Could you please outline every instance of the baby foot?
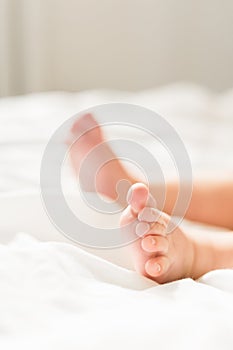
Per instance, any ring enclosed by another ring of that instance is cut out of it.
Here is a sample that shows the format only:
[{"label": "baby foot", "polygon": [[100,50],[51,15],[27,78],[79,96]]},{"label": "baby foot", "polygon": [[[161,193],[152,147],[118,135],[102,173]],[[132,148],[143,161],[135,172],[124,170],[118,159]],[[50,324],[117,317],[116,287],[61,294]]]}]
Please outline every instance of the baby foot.
[{"label": "baby foot", "polygon": [[[137,183],[132,186],[128,198],[128,206],[124,211],[121,218],[122,231],[130,229],[130,237],[135,236],[135,241],[130,245],[136,271],[154,280],[159,283],[163,283],[187,277],[197,278],[211,270],[233,266],[232,249],[233,242],[229,242],[229,234],[216,235],[215,233],[199,232],[192,233],[184,231],[179,227],[173,226],[172,232],[167,235],[167,229],[172,221],[168,215],[157,210],[149,194],[148,188],[144,185]],[[126,194],[129,184],[136,183],[135,179],[129,175],[107,143],[99,126],[91,114],[86,114],[76,121],[71,129],[71,136],[67,142],[69,148],[69,153],[75,173],[80,176],[82,172],[82,185],[86,191],[99,192],[125,206],[126,200]],[[119,189],[119,183],[125,179],[128,185]],[[95,181],[91,178],[94,173]],[[87,162],[86,167],[81,165]],[[92,158],[88,156],[93,153]]]},{"label": "baby foot", "polygon": [[193,270],[194,254],[194,246],[192,241],[183,232],[179,227],[174,228],[173,232],[167,235],[166,231],[171,219],[168,215],[156,209],[151,207],[151,199],[148,203],[149,193],[148,189],[145,185],[137,183],[132,186],[128,194],[128,206],[123,213],[121,219],[121,226],[128,225],[129,229],[135,231],[135,237],[140,236],[135,242],[130,245],[132,252],[133,259],[136,271],[147,277],[154,280],[159,283],[163,283],[187,277],[196,277]]},{"label": "baby foot", "polygon": [[[106,196],[113,200],[118,200],[121,205],[125,205],[126,194],[133,180],[122,165],[106,141],[99,125],[90,113],[89,113],[76,120],[71,129],[69,138],[67,142],[68,146],[70,146],[69,153],[74,171],[79,177],[83,190],[90,192],[97,192]],[[126,180],[119,191],[117,191],[118,183],[123,180]]]}]

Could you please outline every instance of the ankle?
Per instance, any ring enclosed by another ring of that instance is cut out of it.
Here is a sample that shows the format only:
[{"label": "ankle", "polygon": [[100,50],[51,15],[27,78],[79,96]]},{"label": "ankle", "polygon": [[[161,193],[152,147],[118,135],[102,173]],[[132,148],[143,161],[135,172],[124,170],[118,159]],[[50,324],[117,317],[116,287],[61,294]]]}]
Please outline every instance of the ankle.
[{"label": "ankle", "polygon": [[191,274],[192,278],[197,279],[201,277],[204,274],[216,268],[215,250],[214,247],[209,239],[204,236],[208,235],[209,234],[203,232],[202,234],[198,233],[194,233],[193,238],[191,240],[193,248],[193,258]]},{"label": "ankle", "polygon": [[[185,254],[187,258],[186,265],[186,273],[184,277],[190,277],[194,279],[196,279],[197,264],[198,252],[198,248],[195,241],[191,240],[187,237],[186,236],[187,242],[186,246],[187,248],[186,252]],[[188,250],[188,255],[187,253]]]}]

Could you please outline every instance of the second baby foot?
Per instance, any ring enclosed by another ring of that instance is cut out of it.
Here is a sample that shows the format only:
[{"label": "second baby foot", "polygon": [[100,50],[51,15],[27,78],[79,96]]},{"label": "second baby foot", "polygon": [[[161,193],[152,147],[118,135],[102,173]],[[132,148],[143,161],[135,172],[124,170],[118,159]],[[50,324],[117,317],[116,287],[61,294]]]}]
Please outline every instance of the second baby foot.
[{"label": "second baby foot", "polygon": [[180,227],[175,227],[171,234],[166,234],[167,227],[171,219],[168,215],[154,208],[148,207],[149,189],[143,184],[138,183],[131,186],[128,196],[128,206],[124,211],[121,218],[121,227],[137,220],[137,224],[131,225],[135,232],[135,237],[140,236],[130,246],[132,253],[133,260],[136,271],[143,275],[152,279],[159,283],[163,283],[187,277],[195,277],[195,272],[193,271],[194,251],[194,246],[192,240],[184,234]]}]

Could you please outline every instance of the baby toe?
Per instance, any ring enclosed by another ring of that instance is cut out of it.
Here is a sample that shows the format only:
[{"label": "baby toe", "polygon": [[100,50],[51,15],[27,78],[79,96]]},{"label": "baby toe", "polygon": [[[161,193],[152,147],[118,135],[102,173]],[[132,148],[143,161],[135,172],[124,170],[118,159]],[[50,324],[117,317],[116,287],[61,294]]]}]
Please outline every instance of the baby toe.
[{"label": "baby toe", "polygon": [[146,222],[140,222],[136,224],[136,232],[135,232],[137,236],[141,237],[143,236],[150,231],[150,225]]},{"label": "baby toe", "polygon": [[140,221],[144,221],[150,223],[154,223],[152,222],[159,223],[165,227],[167,227],[167,226],[169,222],[169,216],[165,213],[157,209],[149,207],[144,207],[138,214],[138,220]]},{"label": "baby toe", "polygon": [[159,252],[163,253],[167,253],[168,249],[168,239],[165,237],[157,235],[149,235],[145,237],[144,237],[141,242],[141,246],[143,250],[149,253],[155,253]]},{"label": "baby toe", "polygon": [[143,184],[139,183],[135,183],[137,184],[132,185],[129,190],[127,196],[127,201],[129,205],[131,205],[132,210],[136,213],[138,213],[146,204],[149,194],[148,188]]},{"label": "baby toe", "polygon": [[151,277],[155,278],[160,276],[168,271],[170,265],[169,260],[166,256],[160,256],[158,257],[152,258],[147,261],[145,265],[145,270],[147,274]]},{"label": "baby toe", "polygon": [[141,221],[153,222],[158,221],[161,215],[161,211],[160,211],[157,209],[149,207],[145,207],[139,212],[138,216],[138,220]]}]

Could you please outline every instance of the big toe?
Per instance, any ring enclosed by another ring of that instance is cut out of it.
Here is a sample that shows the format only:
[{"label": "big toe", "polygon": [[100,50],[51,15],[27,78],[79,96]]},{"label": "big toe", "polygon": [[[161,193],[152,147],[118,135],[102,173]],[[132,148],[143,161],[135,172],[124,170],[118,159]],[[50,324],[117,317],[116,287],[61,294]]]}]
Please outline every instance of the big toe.
[{"label": "big toe", "polygon": [[127,195],[127,201],[128,203],[131,207],[134,212],[137,213],[145,207],[148,201],[149,195],[149,190],[147,186],[141,183],[135,183],[137,184],[133,184],[130,188]]}]

